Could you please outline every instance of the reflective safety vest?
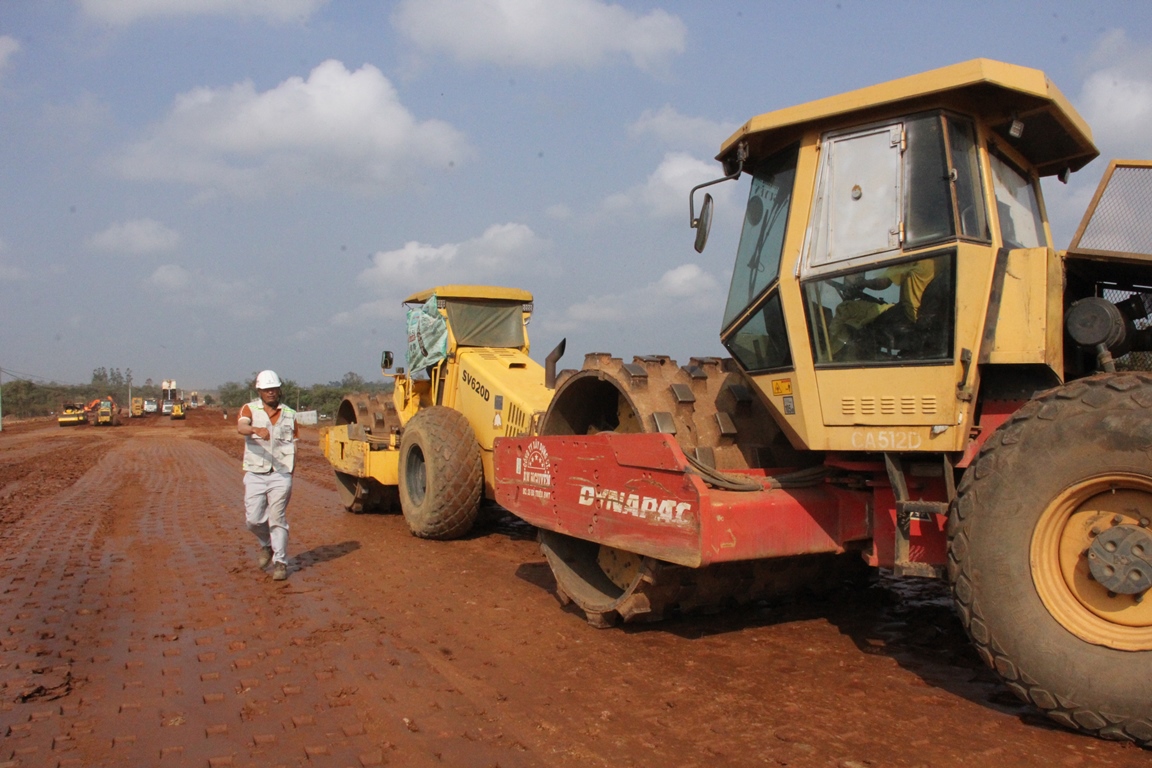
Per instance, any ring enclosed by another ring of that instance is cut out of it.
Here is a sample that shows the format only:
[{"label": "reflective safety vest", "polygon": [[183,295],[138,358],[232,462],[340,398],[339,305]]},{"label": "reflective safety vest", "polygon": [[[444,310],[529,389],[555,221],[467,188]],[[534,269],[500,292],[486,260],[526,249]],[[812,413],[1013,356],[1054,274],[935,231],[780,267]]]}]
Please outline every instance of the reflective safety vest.
[{"label": "reflective safety vest", "polygon": [[252,414],[252,427],[269,428],[270,440],[262,440],[253,435],[245,435],[245,448],[243,460],[243,469],[248,472],[266,473],[272,470],[283,473],[292,473],[294,469],[296,412],[282,403],[279,407],[280,415],[278,421],[273,424],[261,400],[257,399],[247,405]]}]

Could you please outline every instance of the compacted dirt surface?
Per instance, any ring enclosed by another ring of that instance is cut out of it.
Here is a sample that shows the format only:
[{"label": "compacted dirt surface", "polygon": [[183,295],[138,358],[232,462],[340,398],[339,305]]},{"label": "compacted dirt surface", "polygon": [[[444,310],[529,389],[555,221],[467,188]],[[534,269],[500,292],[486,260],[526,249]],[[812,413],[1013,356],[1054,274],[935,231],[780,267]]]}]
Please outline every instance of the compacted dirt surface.
[{"label": "compacted dirt surface", "polygon": [[351,515],[342,509],[313,429],[306,429],[291,503],[290,579],[277,583],[256,567],[255,539],[243,528],[241,439],[217,409],[199,409],[182,422],[155,416],[112,427],[57,427],[54,421],[4,422],[0,450],[0,768],[15,766],[677,766],[1148,766],[1152,755],[1128,744],[1104,742],[1062,730],[1013,698],[971,652],[940,584],[878,580],[849,586],[819,603],[809,600],[599,631],[557,603],[552,578],[528,526],[496,513],[465,541],[433,542],[414,539],[399,515]]}]

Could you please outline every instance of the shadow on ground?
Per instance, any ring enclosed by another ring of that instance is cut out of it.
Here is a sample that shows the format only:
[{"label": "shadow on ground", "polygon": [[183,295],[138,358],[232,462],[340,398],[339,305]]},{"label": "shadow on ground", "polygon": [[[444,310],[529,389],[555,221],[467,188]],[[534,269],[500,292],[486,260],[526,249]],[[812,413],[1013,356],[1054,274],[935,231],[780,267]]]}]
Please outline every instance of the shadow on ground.
[{"label": "shadow on ground", "polygon": [[[929,686],[1014,717],[1027,725],[1047,730],[1063,730],[1037,710],[1018,699],[978,657],[954,612],[947,582],[896,578],[883,571],[864,578],[847,581],[841,588],[820,596],[807,595],[737,607],[709,614],[674,614],[661,622],[624,624],[608,630],[635,635],[658,631],[689,640],[797,622],[826,621],[850,640],[863,654],[887,656]],[[556,582],[546,562],[520,564],[516,577],[556,596]],[[584,622],[584,614],[574,603],[561,607],[575,621]]]},{"label": "shadow on ground", "polygon": [[301,570],[345,556],[360,549],[361,545],[359,541],[347,541],[337,544],[321,545],[296,555],[293,559],[296,570]]}]

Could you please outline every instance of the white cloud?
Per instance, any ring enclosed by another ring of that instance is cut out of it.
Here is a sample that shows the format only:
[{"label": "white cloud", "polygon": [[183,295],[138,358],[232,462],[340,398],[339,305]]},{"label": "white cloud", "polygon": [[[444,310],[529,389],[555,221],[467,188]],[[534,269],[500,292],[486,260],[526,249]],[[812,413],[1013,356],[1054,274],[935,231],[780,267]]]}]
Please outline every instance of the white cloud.
[{"label": "white cloud", "polygon": [[1112,30],[1099,40],[1088,60],[1091,71],[1084,81],[1078,101],[1079,108],[1091,126],[1097,143],[1106,157],[1125,156],[1145,157],[1152,156],[1152,137],[1147,128],[1152,119],[1152,47],[1138,45],[1129,40],[1123,30]]},{"label": "white cloud", "polygon": [[550,206],[546,209],[545,214],[548,218],[556,220],[567,220],[572,218],[574,214],[572,210],[568,205],[562,204],[555,204]]},{"label": "white cloud", "polygon": [[642,16],[621,6],[593,0],[490,0],[484,3],[473,0],[402,0],[393,17],[394,25],[423,49],[448,53],[465,62],[490,62],[502,65],[541,68],[560,66],[593,67],[619,56],[627,56],[640,70],[653,71],[665,67],[671,58],[685,50],[686,27],[678,17],[658,9]]},{"label": "white cloud", "polygon": [[432,245],[412,241],[395,250],[378,252],[372,257],[373,265],[357,276],[358,283],[373,293],[374,299],[353,310],[340,313],[332,317],[329,322],[334,325],[355,324],[366,318],[397,318],[403,315],[402,300],[412,293],[439,284],[485,284],[518,286],[522,275],[548,267],[544,260],[550,244],[523,224],[508,223],[490,226],[481,236],[460,242]]},{"label": "white cloud", "polygon": [[377,291],[386,291],[395,294],[398,300],[412,291],[440,283],[505,282],[517,268],[529,265],[543,256],[548,244],[524,224],[509,223],[490,226],[481,236],[462,242],[433,246],[412,241],[397,250],[375,253],[372,266],[357,277],[360,283]]},{"label": "white cloud", "polygon": [[270,289],[241,280],[230,280],[190,271],[177,264],[167,264],[159,267],[143,281],[144,286],[172,306],[199,309],[206,309],[242,320],[266,318],[270,313],[269,306],[273,293]]},{"label": "white cloud", "polygon": [[321,186],[364,192],[391,191],[427,172],[426,168],[449,168],[468,158],[470,151],[462,134],[441,120],[418,121],[400,102],[392,83],[371,64],[349,72],[340,61],[328,60],[316,67],[306,79],[294,77],[263,93],[249,81],[218,89],[201,87],[178,96],[169,114],[146,139],[128,148],[114,163],[121,173],[131,179],[176,181],[245,196],[258,196],[273,188],[281,191]]},{"label": "white cloud", "polygon": [[168,264],[158,267],[146,280],[146,284],[165,292],[169,292],[181,290],[187,287],[191,279],[190,273],[180,266]]},{"label": "white cloud", "polygon": [[127,25],[144,19],[159,18],[174,18],[198,16],[220,16],[238,18],[261,18],[274,22],[288,22],[307,19],[311,14],[328,2],[328,0],[79,0],[80,7],[86,15],[98,21],[113,25]]},{"label": "white cloud", "polygon": [[[719,164],[712,162],[705,162],[682,152],[670,152],[665,155],[661,163],[645,182],[622,192],[611,195],[603,201],[602,208],[609,213],[641,212],[652,217],[683,217],[686,221],[689,217],[688,192],[698,184],[721,176]],[[709,190],[714,196],[719,198],[728,196],[728,185],[719,185]]]},{"label": "white cloud", "polygon": [[647,110],[633,123],[628,127],[629,133],[634,137],[652,136],[667,146],[678,148],[717,152],[722,141],[726,139],[737,129],[739,125],[697,117],[684,116],[669,104],[658,110]]},{"label": "white cloud", "polygon": [[174,249],[178,245],[180,237],[178,233],[159,222],[149,218],[114,223],[104,230],[89,237],[86,242],[90,248],[107,253],[123,253],[135,255],[167,251]]},{"label": "white cloud", "polygon": [[21,45],[16,39],[10,36],[0,36],[0,76],[2,76],[10,61],[13,55],[21,50]]},{"label": "white cloud", "polygon": [[655,281],[628,291],[594,296],[568,307],[560,320],[551,324],[555,331],[564,332],[591,327],[654,322],[669,327],[683,326],[685,314],[706,317],[719,314],[723,296],[720,284],[716,278],[695,264],[688,263],[667,271]]},{"label": "white cloud", "polygon": [[1085,212],[1108,161],[1117,158],[1152,158],[1152,136],[1146,128],[1152,120],[1152,47],[1131,42],[1123,30],[1111,30],[1101,36],[1081,64],[1084,77],[1078,96],[1071,100],[1091,127],[1094,139],[1102,157],[1074,175],[1067,185],[1045,178],[1043,185],[1045,201],[1056,246],[1062,249],[1068,245]]}]

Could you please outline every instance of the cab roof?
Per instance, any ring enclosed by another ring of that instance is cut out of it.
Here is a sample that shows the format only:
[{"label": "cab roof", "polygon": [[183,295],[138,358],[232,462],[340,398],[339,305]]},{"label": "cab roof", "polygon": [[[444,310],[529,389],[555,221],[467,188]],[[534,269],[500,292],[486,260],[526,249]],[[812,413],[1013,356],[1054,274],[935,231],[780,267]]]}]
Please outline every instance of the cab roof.
[{"label": "cab roof", "polygon": [[404,303],[425,302],[434,294],[441,298],[459,298],[463,299],[515,301],[527,303],[533,301],[532,293],[521,289],[495,286],[450,284],[433,287],[413,294],[403,301]]},{"label": "cab roof", "polygon": [[[850,122],[849,117],[862,122],[899,113],[945,107],[982,117],[1001,138],[1034,164],[1042,177],[1080,169],[1098,155],[1089,126],[1041,70],[980,58],[759,115],[750,119],[723,143],[717,159],[724,161],[743,140],[755,146],[780,147],[797,140],[806,129],[824,130]],[[1024,132],[1016,139],[1008,131],[1016,118],[1024,124]]]}]

